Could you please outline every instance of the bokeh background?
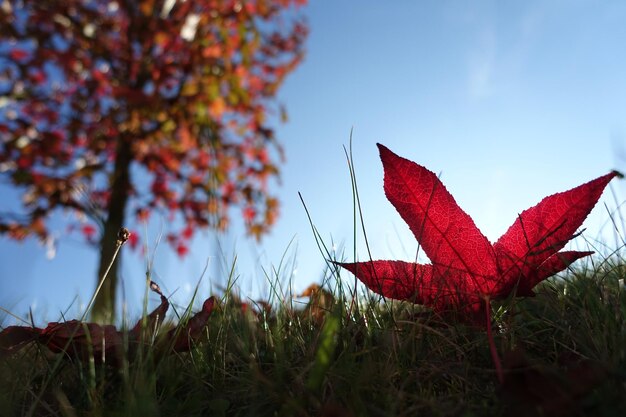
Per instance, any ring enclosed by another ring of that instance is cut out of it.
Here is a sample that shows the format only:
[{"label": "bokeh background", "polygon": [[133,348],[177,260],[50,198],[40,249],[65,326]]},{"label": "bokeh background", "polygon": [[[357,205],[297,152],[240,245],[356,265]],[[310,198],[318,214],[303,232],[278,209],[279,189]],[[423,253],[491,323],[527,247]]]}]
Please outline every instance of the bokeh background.
[{"label": "bokeh background", "polygon": [[[281,215],[275,229],[259,243],[247,238],[237,218],[226,236],[204,231],[195,236],[189,255],[180,260],[158,236],[167,220],[153,218],[144,236],[150,247],[147,255],[125,249],[121,292],[128,314],[136,317],[142,309],[147,262],[154,279],[175,302],[186,306],[198,284],[201,299],[225,286],[229,269],[235,264],[236,284],[243,298],[267,298],[276,275],[297,294],[312,282],[321,282],[326,267],[297,192],[301,193],[319,232],[340,258],[352,260],[355,246],[360,259],[367,259],[362,231],[354,242],[352,189],[344,148],[349,146],[352,133],[352,151],[368,240],[374,258],[414,259],[418,244],[386,198],[382,188],[383,173],[375,144],[381,142],[400,155],[424,165],[438,174],[456,199],[491,240],[497,239],[523,210],[537,203],[544,196],[574,187],[614,169],[626,170],[626,3],[619,1],[594,2],[590,1],[475,1],[315,1],[305,8],[310,28],[306,59],[283,85],[279,100],[287,106],[289,121],[277,127],[277,136],[287,151],[281,185],[276,191],[282,202]],[[89,298],[94,288],[97,253],[77,240],[59,240],[53,259],[46,257],[46,249],[34,240],[18,243],[2,238],[0,242],[0,307],[24,318],[32,310],[37,322],[60,319],[62,311],[72,319]],[[624,183],[615,181],[585,223],[586,232],[572,244],[579,248],[599,241],[614,249],[622,243],[608,215],[623,201]],[[4,190],[5,203],[15,196]],[[1,324],[14,320],[7,315]]]}]

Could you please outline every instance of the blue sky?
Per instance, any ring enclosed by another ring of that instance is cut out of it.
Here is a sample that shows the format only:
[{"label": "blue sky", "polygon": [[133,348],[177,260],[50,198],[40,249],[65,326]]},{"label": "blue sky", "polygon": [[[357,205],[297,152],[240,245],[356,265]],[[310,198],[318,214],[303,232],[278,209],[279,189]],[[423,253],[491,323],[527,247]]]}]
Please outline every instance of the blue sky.
[{"label": "blue sky", "polygon": [[[289,122],[278,127],[278,136],[285,146],[287,161],[282,170],[282,185],[275,189],[282,202],[282,214],[274,231],[258,245],[245,238],[240,227],[220,239],[223,255],[217,251],[215,234],[200,232],[195,239],[190,255],[181,261],[162,243],[157,247],[152,272],[163,289],[182,305],[190,299],[193,287],[202,276],[201,299],[225,283],[221,266],[237,257],[237,282],[243,296],[262,297],[270,292],[263,272],[277,267],[285,254],[281,278],[292,278],[295,293],[321,280],[324,265],[297,192],[301,192],[318,230],[327,242],[334,241],[351,261],[353,249],[352,198],[349,174],[343,149],[353,130],[353,155],[372,257],[413,260],[418,243],[384,195],[382,168],[375,144],[381,142],[398,154],[440,173],[444,184],[487,237],[495,241],[521,212],[547,195],[577,186],[614,168],[626,171],[626,3],[619,1],[523,1],[401,1],[393,2],[316,0],[306,10],[311,30],[305,61],[287,81],[279,95],[289,112]],[[3,238],[0,242],[0,306],[22,317],[32,308],[38,321],[59,319],[60,312],[70,307],[69,318],[76,317],[81,302],[86,304],[94,288],[97,254],[77,241],[60,241],[55,259],[47,261],[44,249],[35,241],[16,244]],[[126,249],[123,267],[124,295],[131,316],[137,316],[142,304],[145,258]],[[617,205],[609,189],[586,223],[586,238],[612,240],[604,202],[612,209]],[[147,241],[154,247],[160,226],[157,218],[150,229]],[[615,181],[610,185],[620,203],[624,195],[624,183]],[[356,245],[362,260],[367,257],[360,231]],[[69,307],[76,296],[80,301]]]}]

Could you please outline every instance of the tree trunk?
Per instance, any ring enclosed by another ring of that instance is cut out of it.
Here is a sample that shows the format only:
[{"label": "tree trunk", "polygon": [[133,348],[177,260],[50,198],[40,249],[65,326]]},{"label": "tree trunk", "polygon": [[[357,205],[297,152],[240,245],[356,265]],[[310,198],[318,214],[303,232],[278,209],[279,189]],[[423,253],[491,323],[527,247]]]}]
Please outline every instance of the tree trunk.
[{"label": "tree trunk", "polygon": [[[107,216],[100,244],[100,256],[98,272],[96,283],[98,284],[103,277],[115,253],[118,231],[124,226],[125,212],[130,190],[130,165],[132,161],[132,152],[130,142],[126,137],[119,137],[117,146],[114,170],[110,183],[111,191]],[[119,265],[121,265],[121,252],[119,252],[115,262],[112,266],[94,302],[92,313],[92,321],[102,323],[110,323],[114,321],[115,315],[116,287],[117,289]]]}]

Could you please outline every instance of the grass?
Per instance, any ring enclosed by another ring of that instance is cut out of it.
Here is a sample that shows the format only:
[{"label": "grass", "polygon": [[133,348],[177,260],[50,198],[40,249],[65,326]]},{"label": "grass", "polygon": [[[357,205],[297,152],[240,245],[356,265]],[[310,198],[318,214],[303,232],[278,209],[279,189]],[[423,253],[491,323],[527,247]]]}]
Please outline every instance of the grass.
[{"label": "grass", "polygon": [[325,298],[324,315],[318,316],[315,309],[296,310],[288,297],[281,298],[270,314],[253,314],[249,308],[245,312],[233,291],[222,295],[223,304],[212,315],[202,340],[188,353],[159,356],[148,347],[141,355],[126,359],[119,368],[63,359],[59,367],[52,366],[59,358],[35,343],[11,356],[0,359],[0,415],[14,415],[78,415],[297,416],[415,416],[543,415],[626,415],[626,262],[615,256],[539,286],[536,298],[510,301],[494,307],[495,343],[504,358],[505,384],[498,384],[484,331],[462,325],[447,324],[408,303],[385,301],[365,295],[359,297],[356,309],[342,285],[330,285],[335,271],[328,271],[327,287],[332,287],[332,298]]},{"label": "grass", "polygon": [[[270,289],[271,311],[251,301],[243,302],[234,287],[234,264],[218,307],[212,314],[202,336],[189,352],[164,354],[156,336],[132,357],[124,346],[119,366],[77,361],[49,351],[42,345],[34,343],[14,354],[0,357],[0,416],[28,415],[45,416],[348,416],[607,416],[626,415],[626,260],[622,255],[622,244],[617,251],[576,262],[577,267],[539,285],[534,298],[506,300],[492,305],[493,343],[502,360],[503,382],[499,383],[487,334],[483,329],[443,321],[416,305],[383,299],[366,292],[357,293],[342,280],[336,267],[329,263],[321,287],[311,289],[307,308],[298,308],[282,279],[284,258],[276,270],[266,271]],[[351,153],[346,151],[353,189],[355,242],[359,223],[366,239]],[[311,220],[313,234],[325,259],[333,257]],[[174,325],[166,322],[155,332],[163,334]]]}]

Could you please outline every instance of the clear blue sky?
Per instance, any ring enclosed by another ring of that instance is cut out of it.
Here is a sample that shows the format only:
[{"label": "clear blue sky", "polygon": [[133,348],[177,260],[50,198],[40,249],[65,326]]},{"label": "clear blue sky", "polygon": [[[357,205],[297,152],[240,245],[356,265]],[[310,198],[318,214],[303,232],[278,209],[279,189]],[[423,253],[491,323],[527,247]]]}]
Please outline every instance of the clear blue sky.
[{"label": "clear blue sky", "polygon": [[[379,142],[438,173],[457,201],[491,240],[497,239],[521,212],[547,195],[568,189],[615,169],[626,170],[626,7],[623,1],[477,1],[342,1],[316,0],[306,10],[311,30],[306,60],[287,81],[280,95],[289,112],[289,122],[278,127],[278,136],[286,148],[287,162],[282,171],[282,185],[276,190],[282,202],[282,216],[272,233],[258,247],[237,228],[221,239],[225,257],[218,254],[213,233],[199,233],[189,256],[181,261],[161,242],[152,267],[157,282],[180,303],[185,303],[208,262],[200,289],[202,299],[225,282],[220,266],[237,256],[238,285],[243,296],[261,297],[270,292],[262,271],[277,268],[285,251],[288,261],[281,277],[293,276],[294,292],[321,280],[324,264],[297,193],[301,192],[322,236],[352,257],[353,239],[351,186],[343,146],[348,145],[351,128],[356,171],[372,257],[412,260],[418,244],[393,207],[386,201],[382,187],[383,174],[375,143]],[[32,306],[38,323],[58,319],[76,296],[86,304],[95,285],[96,253],[75,241],[60,241],[55,259],[47,261],[44,249],[34,241],[18,244],[2,239],[0,243],[0,305],[23,317]],[[126,249],[123,268],[124,292],[130,314],[136,318],[142,305],[145,258]],[[608,216],[601,202],[585,224],[587,238],[595,239]],[[613,181],[612,187],[622,202],[624,183]],[[153,224],[147,240],[154,246],[159,220]],[[360,231],[357,245],[361,259],[367,258]],[[604,199],[611,208],[617,204],[608,190]],[[69,318],[76,317],[79,303],[70,309]],[[608,226],[602,238],[612,239]]]}]

